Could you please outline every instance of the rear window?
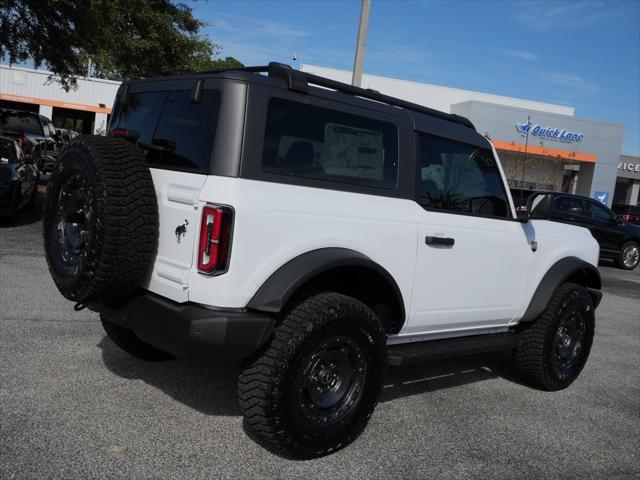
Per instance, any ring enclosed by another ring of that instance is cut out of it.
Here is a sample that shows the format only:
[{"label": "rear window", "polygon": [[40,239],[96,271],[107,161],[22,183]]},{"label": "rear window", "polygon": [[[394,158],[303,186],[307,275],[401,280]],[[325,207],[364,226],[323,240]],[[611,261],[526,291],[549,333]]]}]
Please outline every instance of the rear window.
[{"label": "rear window", "polygon": [[139,135],[138,144],[142,148],[151,167],[209,173],[221,101],[220,92],[215,90],[204,90],[198,103],[191,102],[191,91],[153,92],[129,93],[125,102],[118,106],[111,125],[111,130],[124,129],[136,131]]},{"label": "rear window", "polygon": [[392,188],[396,186],[398,149],[397,140],[397,128],[393,124],[343,112],[281,99],[273,98],[269,103],[263,151],[263,170],[268,173],[383,188]]},{"label": "rear window", "polygon": [[37,135],[43,135],[43,131],[36,115],[24,112],[12,112],[0,110],[0,130],[20,132]]}]

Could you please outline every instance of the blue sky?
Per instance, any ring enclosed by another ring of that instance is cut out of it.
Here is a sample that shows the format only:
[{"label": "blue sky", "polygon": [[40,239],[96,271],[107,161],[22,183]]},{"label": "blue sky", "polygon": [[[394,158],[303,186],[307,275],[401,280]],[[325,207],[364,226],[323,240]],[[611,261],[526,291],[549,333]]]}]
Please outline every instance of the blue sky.
[{"label": "blue sky", "polygon": [[[368,73],[574,106],[578,117],[594,118],[624,124],[625,134],[623,153],[640,156],[640,0],[544,2],[512,1],[372,0],[364,70]],[[296,65],[291,56],[297,52],[304,63],[351,70],[360,9],[360,0],[238,1],[209,1],[189,2],[196,17],[208,23],[207,34],[222,47],[221,55],[234,57],[248,65],[264,64],[274,60]]]}]

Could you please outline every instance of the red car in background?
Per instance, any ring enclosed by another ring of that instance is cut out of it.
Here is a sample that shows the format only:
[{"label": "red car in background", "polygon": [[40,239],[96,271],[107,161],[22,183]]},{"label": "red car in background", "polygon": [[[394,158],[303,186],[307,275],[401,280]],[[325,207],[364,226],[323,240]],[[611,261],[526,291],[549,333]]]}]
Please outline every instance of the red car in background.
[{"label": "red car in background", "polygon": [[626,222],[635,224],[636,225],[640,225],[640,206],[636,206],[619,204],[614,204],[611,209],[618,215]]}]

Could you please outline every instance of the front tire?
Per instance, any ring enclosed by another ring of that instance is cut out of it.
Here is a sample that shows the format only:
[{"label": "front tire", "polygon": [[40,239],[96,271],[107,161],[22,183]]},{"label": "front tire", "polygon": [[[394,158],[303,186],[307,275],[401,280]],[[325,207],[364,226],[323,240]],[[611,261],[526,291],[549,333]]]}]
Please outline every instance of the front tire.
[{"label": "front tire", "polygon": [[635,269],[640,262],[640,245],[634,241],[630,241],[625,243],[622,248],[616,263],[619,268],[627,270],[631,270]]},{"label": "front tire", "polygon": [[554,391],[566,388],[578,377],[587,361],[593,341],[595,326],[594,306],[589,293],[584,287],[569,282],[560,286],[554,293],[546,309],[532,324],[527,324],[518,334],[518,345],[514,351],[514,362],[517,369],[531,385],[542,390]]},{"label": "front tire", "polygon": [[253,437],[273,452],[287,458],[302,459],[316,458],[337,451],[355,440],[364,429],[377,403],[382,388],[385,348],[385,336],[379,321],[370,308],[355,299],[338,293],[322,293],[307,299],[296,306],[276,328],[274,337],[267,349],[241,372],[238,381],[239,402],[244,414],[245,426]]},{"label": "front tire", "polygon": [[129,354],[139,359],[147,361],[165,361],[175,359],[174,356],[143,341],[131,330],[116,324],[108,320],[101,314],[100,318],[104,331],[113,343]]}]

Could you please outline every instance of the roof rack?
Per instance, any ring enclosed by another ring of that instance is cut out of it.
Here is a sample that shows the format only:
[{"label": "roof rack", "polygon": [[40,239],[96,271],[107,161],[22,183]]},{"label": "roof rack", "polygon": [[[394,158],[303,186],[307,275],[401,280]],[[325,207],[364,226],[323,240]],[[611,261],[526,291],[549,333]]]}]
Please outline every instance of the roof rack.
[{"label": "roof rack", "polygon": [[365,89],[340,82],[309,73],[293,69],[290,65],[271,61],[267,66],[257,66],[205,71],[196,73],[220,73],[228,71],[241,71],[253,73],[266,73],[271,77],[279,78],[283,80],[289,89],[303,93],[308,93],[308,85],[313,84],[345,93],[377,101],[383,103],[415,111],[463,125],[475,130],[474,126],[467,118],[454,114],[447,113],[380,93],[372,89]]}]

